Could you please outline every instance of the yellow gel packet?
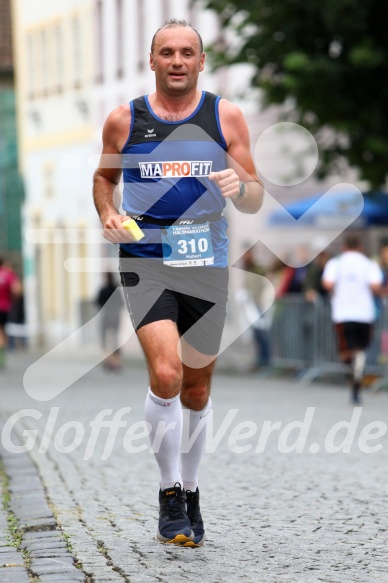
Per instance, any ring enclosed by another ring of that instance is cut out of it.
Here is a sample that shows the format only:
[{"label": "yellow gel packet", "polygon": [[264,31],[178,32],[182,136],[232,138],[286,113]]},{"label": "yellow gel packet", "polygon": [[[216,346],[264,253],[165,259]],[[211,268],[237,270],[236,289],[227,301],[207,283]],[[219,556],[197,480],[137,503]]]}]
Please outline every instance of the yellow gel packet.
[{"label": "yellow gel packet", "polygon": [[144,234],[137,224],[133,219],[128,219],[122,223],[122,227],[124,227],[132,236],[135,241],[137,241],[141,240],[144,236]]}]

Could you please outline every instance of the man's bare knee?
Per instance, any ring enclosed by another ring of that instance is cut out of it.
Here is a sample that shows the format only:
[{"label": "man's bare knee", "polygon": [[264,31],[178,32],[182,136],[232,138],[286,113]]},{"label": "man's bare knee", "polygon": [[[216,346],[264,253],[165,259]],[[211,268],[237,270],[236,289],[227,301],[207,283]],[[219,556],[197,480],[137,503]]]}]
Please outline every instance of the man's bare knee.
[{"label": "man's bare knee", "polygon": [[210,394],[210,381],[208,382],[203,382],[200,384],[183,384],[181,394],[181,401],[183,406],[195,411],[201,411],[206,405],[208,401]]},{"label": "man's bare knee", "polygon": [[166,363],[162,362],[150,367],[151,385],[151,389],[155,395],[165,399],[174,397],[180,392],[182,384],[182,368],[177,364]]}]

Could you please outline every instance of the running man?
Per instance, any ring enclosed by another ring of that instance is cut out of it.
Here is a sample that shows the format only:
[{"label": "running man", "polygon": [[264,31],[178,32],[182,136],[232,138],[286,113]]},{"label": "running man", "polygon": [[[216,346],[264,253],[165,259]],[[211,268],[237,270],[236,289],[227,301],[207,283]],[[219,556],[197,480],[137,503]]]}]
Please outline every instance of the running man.
[{"label": "running man", "polygon": [[[108,116],[103,129],[103,149],[100,164],[94,175],[94,200],[107,240],[120,244],[120,270],[129,311],[147,362],[150,382],[145,404],[145,418],[151,428],[150,439],[160,473],[160,511],[157,537],[160,542],[195,547],[203,544],[205,533],[199,505],[198,470],[205,443],[206,424],[211,415],[210,386],[225,319],[228,279],[228,252],[227,224],[222,212],[229,198],[239,211],[255,214],[262,205],[263,187],[257,176],[251,153],[248,127],[240,110],[225,99],[197,89],[199,73],[204,69],[205,56],[201,36],[186,21],[172,19],[157,30],[152,40],[149,64],[155,75],[155,92],[138,98],[116,109]],[[122,225],[130,215],[143,230],[144,238],[137,243]],[[123,171],[123,208],[127,216],[122,216],[114,206],[113,195]],[[189,451],[181,451],[182,435],[193,435],[197,427],[198,435]],[[120,165],[108,163],[119,154]],[[169,427],[160,440],[160,427]]]},{"label": "running man", "polygon": [[366,360],[366,351],[370,344],[372,336],[372,326],[376,316],[376,308],[374,296],[380,294],[383,277],[381,270],[377,263],[366,257],[362,252],[360,240],[355,236],[349,235],[344,242],[342,254],[329,260],[325,266],[322,278],[322,285],[327,291],[332,292],[331,302],[332,318],[336,331],[340,359],[343,363],[351,365],[352,375],[351,381],[352,387],[352,400],[355,405],[361,403],[359,394],[362,382]]}]

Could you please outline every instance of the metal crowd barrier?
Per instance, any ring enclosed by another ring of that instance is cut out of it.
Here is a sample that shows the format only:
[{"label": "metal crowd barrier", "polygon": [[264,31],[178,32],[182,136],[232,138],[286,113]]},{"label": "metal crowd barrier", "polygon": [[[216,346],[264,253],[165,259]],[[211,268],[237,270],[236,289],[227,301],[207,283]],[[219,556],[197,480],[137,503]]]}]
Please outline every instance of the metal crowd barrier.
[{"label": "metal crowd barrier", "polygon": [[[330,300],[319,298],[314,302],[307,301],[302,294],[288,294],[276,301],[275,312],[271,331],[272,361],[272,366],[296,369],[300,382],[310,382],[319,377],[335,373],[343,374],[348,368],[339,361],[334,327],[331,319]],[[365,373],[369,375],[375,375],[381,379],[375,383],[375,388],[379,388],[388,383],[388,306],[386,305],[378,309],[378,316],[374,326],[373,338],[368,352]]]}]

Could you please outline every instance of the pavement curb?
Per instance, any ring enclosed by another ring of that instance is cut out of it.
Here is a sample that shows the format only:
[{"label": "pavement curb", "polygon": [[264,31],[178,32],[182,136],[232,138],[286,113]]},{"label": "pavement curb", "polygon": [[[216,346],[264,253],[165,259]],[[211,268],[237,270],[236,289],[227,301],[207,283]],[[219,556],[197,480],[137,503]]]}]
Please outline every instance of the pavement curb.
[{"label": "pavement curb", "polygon": [[[0,509],[0,582],[5,583],[93,583],[92,579],[85,574],[73,554],[64,534],[59,528],[56,520],[50,508],[45,489],[35,464],[26,452],[10,453],[0,444],[0,475],[2,498]],[[13,441],[22,443],[14,434]]]}]

